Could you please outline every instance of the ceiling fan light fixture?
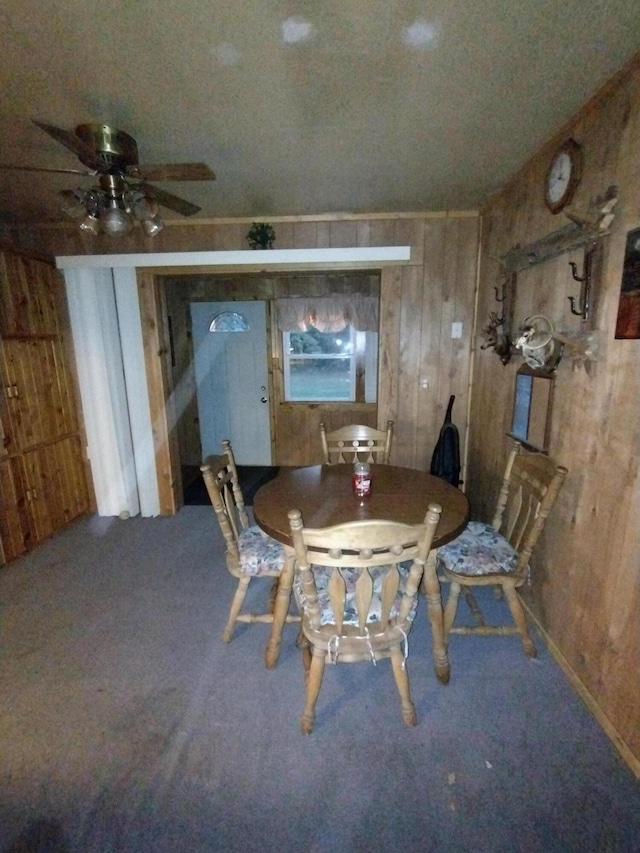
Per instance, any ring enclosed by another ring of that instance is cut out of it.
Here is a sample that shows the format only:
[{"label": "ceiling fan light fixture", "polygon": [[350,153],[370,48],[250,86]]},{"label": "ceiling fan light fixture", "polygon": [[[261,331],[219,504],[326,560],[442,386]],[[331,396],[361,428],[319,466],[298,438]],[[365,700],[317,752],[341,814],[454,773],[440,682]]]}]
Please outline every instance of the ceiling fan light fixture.
[{"label": "ceiling fan light fixture", "polygon": [[171,193],[154,187],[149,181],[215,181],[215,173],[204,163],[169,163],[144,166],[139,163],[136,139],[125,132],[106,124],[83,124],[69,130],[33,119],[36,126],[77,156],[85,170],[45,168],[36,166],[0,165],[0,169],[77,174],[97,179],[97,185],[87,190],[80,188],[62,191],[63,201],[59,211],[76,220],[82,219],[81,230],[95,234],[105,232],[114,237],[129,234],[137,221],[142,224],[146,233],[152,236],[162,230],[163,224],[157,217],[159,204],[183,216],[191,216],[200,212],[201,208]]},{"label": "ceiling fan light fixture", "polygon": [[100,233],[101,227],[100,222],[96,215],[92,213],[88,213],[82,220],[79,225],[80,230],[93,235],[96,236]]},{"label": "ceiling fan light fixture", "polygon": [[83,219],[87,214],[87,206],[83,198],[74,193],[63,196],[60,202],[60,209],[63,214],[74,219]]},{"label": "ceiling fan light fixture", "polygon": [[164,227],[164,223],[156,217],[153,218],[142,220],[142,226],[147,236],[151,237],[155,236],[162,231]]},{"label": "ceiling fan light fixture", "polygon": [[133,228],[134,224],[132,216],[122,206],[120,199],[116,198],[112,198],[107,201],[105,210],[100,214],[100,222],[105,232],[110,236],[115,237],[124,236],[130,233]]}]

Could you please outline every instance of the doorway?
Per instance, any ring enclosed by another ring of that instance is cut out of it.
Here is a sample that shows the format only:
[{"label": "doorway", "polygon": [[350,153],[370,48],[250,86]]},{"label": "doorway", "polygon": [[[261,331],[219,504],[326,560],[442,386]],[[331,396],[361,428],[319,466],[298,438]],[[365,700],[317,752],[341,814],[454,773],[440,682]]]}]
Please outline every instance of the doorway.
[{"label": "doorway", "polygon": [[[380,299],[381,273],[377,267],[365,270],[311,271],[279,270],[269,275],[263,270],[257,273],[203,271],[189,274],[172,272],[148,278],[149,291],[143,289],[143,295],[155,293],[157,301],[152,308],[159,311],[159,331],[164,329],[166,337],[156,343],[162,359],[166,395],[156,400],[159,417],[166,410],[171,431],[167,436],[166,470],[171,472],[166,491],[171,487],[177,506],[194,480],[202,480],[199,468],[206,445],[201,436],[201,417],[198,406],[195,361],[196,344],[192,328],[191,304],[209,305],[208,323],[224,309],[239,313],[241,306],[260,304],[266,312],[267,343],[257,357],[268,370],[269,405],[260,403],[265,410],[270,409],[270,421],[264,433],[270,435],[271,453],[266,466],[318,464],[318,422],[324,420],[334,428],[351,421],[377,426],[377,403],[338,403],[332,402],[288,403],[285,399],[283,383],[282,336],[276,317],[277,300],[340,293],[356,293]],[[245,408],[245,419],[255,410],[257,403]],[[201,332],[203,336],[216,337],[212,333]],[[236,338],[242,339],[245,333],[235,333]],[[155,358],[155,350],[150,350],[151,359]],[[258,390],[266,383],[258,382]],[[218,444],[213,452],[220,453]]]}]

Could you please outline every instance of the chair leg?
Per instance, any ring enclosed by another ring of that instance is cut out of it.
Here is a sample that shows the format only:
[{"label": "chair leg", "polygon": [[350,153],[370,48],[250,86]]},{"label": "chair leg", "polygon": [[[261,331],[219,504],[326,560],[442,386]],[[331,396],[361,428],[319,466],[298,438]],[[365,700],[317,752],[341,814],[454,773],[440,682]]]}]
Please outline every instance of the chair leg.
[{"label": "chair leg", "polygon": [[301,619],[298,635],[296,639],[296,645],[301,651],[306,684],[308,680],[312,657],[312,647],[310,642],[304,632]]},{"label": "chair leg", "polygon": [[537,651],[529,633],[525,614],[514,585],[512,584],[503,584],[504,593],[517,629],[521,637],[524,650],[527,656],[534,658],[537,657]]},{"label": "chair leg", "polygon": [[427,603],[427,608],[432,634],[432,652],[437,679],[443,684],[448,684],[450,677],[450,668],[444,624],[442,602],[439,582],[436,569],[436,552],[434,548],[430,553],[425,564],[423,579]]},{"label": "chair leg", "polygon": [[275,667],[280,653],[283,625],[284,626],[290,603],[294,571],[294,560],[292,556],[288,556],[279,578],[273,613],[272,626],[265,653],[265,667],[271,669]]},{"label": "chair leg", "polygon": [[471,590],[468,586],[462,586],[462,594],[463,594],[470,611],[472,619],[475,625],[480,626],[485,625],[483,615]]},{"label": "chair leg", "polygon": [[461,585],[455,581],[451,581],[449,594],[447,600],[444,611],[444,630],[445,638],[447,638],[451,630],[455,617],[457,609],[458,601],[461,589]]},{"label": "chair leg", "polygon": [[326,651],[314,648],[310,668],[306,682],[306,693],[305,706],[301,721],[301,732],[304,734],[311,734],[313,730],[315,719],[315,707],[320,690],[324,671]]},{"label": "chair leg", "polygon": [[231,641],[232,636],[237,618],[241,611],[246,594],[251,578],[250,576],[244,576],[239,579],[238,586],[234,595],[231,606],[227,623],[223,632],[223,640],[226,644]]},{"label": "chair leg", "polygon": [[400,647],[396,646],[390,649],[391,660],[393,672],[400,698],[402,710],[402,716],[405,723],[409,726],[416,726],[416,712],[410,696],[410,687],[403,654]]}]

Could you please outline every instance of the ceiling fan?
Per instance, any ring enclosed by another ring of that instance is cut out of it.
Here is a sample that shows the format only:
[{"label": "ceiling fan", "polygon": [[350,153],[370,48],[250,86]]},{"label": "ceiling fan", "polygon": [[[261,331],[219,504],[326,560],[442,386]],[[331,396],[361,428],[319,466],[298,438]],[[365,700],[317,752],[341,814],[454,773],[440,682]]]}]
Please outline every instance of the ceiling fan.
[{"label": "ceiling fan", "polygon": [[199,181],[216,179],[213,172],[205,163],[186,163],[151,165],[140,165],[136,140],[129,134],[105,124],[83,124],[70,131],[33,119],[38,127],[75,154],[88,171],[75,169],[54,169],[39,167],[1,165],[2,169],[75,174],[97,178],[97,185],[88,189],[62,190],[63,210],[70,215],[83,218],[79,228],[94,234],[104,231],[112,236],[120,236],[130,232],[136,218],[140,221],[149,237],[156,234],[164,227],[158,217],[158,204],[185,216],[190,216],[200,211],[200,207],[153,185],[149,181]]}]

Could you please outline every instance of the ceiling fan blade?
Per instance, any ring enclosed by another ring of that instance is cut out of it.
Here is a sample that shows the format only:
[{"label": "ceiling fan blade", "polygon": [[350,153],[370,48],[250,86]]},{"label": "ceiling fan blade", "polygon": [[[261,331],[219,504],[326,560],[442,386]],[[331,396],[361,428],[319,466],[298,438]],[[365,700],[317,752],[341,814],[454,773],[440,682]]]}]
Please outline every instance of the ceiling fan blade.
[{"label": "ceiling fan blade", "polygon": [[159,204],[184,216],[190,216],[199,212],[201,208],[183,199],[158,188],[150,184],[143,182],[141,185],[141,189],[152,198],[154,198]]},{"label": "ceiling fan blade", "polygon": [[75,154],[86,164],[91,168],[99,169],[99,163],[96,159],[94,150],[83,142],[75,133],[36,120],[32,120],[38,127]]},{"label": "ceiling fan blade", "polygon": [[16,165],[0,164],[0,169],[20,171],[27,171],[53,173],[68,174],[75,174],[83,176],[95,176],[98,172],[90,170],[60,169],[55,169],[39,167],[23,166]]},{"label": "ceiling fan blade", "polygon": [[205,163],[180,163],[176,164],[138,165],[127,166],[126,173],[129,177],[151,181],[196,181],[215,180],[215,174]]}]

